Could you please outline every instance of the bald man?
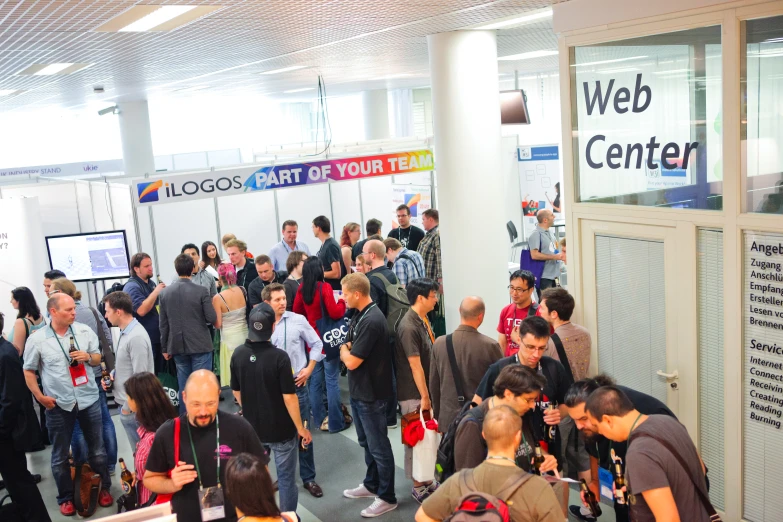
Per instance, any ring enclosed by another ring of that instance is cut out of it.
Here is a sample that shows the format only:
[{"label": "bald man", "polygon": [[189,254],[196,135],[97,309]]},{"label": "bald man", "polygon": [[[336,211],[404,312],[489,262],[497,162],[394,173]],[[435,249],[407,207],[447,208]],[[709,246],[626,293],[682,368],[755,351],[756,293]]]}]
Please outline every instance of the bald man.
[{"label": "bald man", "polygon": [[[468,296],[460,303],[460,326],[451,334],[439,337],[434,343],[430,368],[429,386],[434,416],[438,420],[440,432],[445,433],[458,414],[465,403],[470,400],[490,365],[500,359],[504,355],[497,341],[478,332],[479,326],[483,323],[485,312],[485,303],[480,297]],[[463,388],[458,394],[448,352],[448,341],[453,344],[453,349]]]},{"label": "bald man", "polygon": [[387,267],[385,259],[386,251],[386,247],[382,241],[375,239],[371,239],[366,242],[362,248],[362,253],[366,261],[373,268],[366,275],[370,281],[371,285],[371,297],[383,314],[388,316],[388,300],[386,289],[385,281],[395,285],[399,283],[397,276]]},{"label": "bald man", "polygon": [[[268,465],[269,459],[251,425],[240,416],[218,411],[220,387],[217,377],[211,371],[199,370],[190,375],[181,395],[186,407],[186,412],[176,419],[171,420],[162,425],[157,432],[147,461],[144,484],[150,491],[160,494],[173,494],[172,507],[179,520],[203,520],[199,502],[199,483],[203,486],[202,495],[218,485],[218,473],[220,485],[225,485],[225,468],[230,458],[243,452],[255,455]],[[219,516],[211,520],[234,522],[238,519],[234,507],[223,494],[224,502],[222,509],[214,508]],[[174,436],[177,423],[180,431],[179,462],[174,462]]]}]

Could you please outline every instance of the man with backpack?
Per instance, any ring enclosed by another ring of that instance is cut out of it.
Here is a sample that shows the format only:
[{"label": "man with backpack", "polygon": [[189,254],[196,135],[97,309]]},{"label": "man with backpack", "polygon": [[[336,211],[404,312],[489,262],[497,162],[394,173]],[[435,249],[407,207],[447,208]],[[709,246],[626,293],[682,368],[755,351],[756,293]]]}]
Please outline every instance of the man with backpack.
[{"label": "man with backpack", "polygon": [[544,479],[525,472],[516,465],[515,458],[522,441],[522,422],[517,412],[508,406],[502,405],[488,411],[483,423],[483,434],[487,447],[487,458],[474,469],[466,469],[453,476],[440,486],[420,507],[414,519],[418,522],[430,522],[439,521],[462,522],[481,520],[541,522],[562,522],[563,514],[552,489]]},{"label": "man with backpack", "polygon": [[390,264],[393,263],[391,268],[402,286],[406,287],[412,280],[425,277],[425,271],[423,259],[418,252],[405,248],[397,239],[389,237],[383,241],[386,251],[386,256]]}]

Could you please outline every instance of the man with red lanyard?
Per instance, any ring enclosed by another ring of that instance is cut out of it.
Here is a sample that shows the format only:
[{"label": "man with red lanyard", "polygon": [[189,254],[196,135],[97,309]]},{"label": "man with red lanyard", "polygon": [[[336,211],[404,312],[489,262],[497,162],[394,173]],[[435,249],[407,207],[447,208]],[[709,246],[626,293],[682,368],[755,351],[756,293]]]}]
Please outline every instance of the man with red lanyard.
[{"label": "man with red lanyard", "polygon": [[[75,322],[76,307],[73,298],[59,292],[46,303],[51,319],[50,326],[37,331],[28,338],[24,355],[24,366],[26,383],[36,400],[47,409],[47,425],[52,443],[51,467],[58,491],[57,501],[62,515],[73,516],[76,512],[73,502],[74,490],[68,459],[69,450],[75,422],[77,417],[89,449],[89,463],[94,472],[101,476],[102,486],[98,499],[100,507],[110,507],[114,502],[109,492],[111,481],[107,468],[107,457],[103,441],[102,418],[98,388],[91,369],[89,375],[86,366],[94,367],[100,365],[101,354],[97,335],[86,325]],[[44,392],[38,387],[35,371],[40,372]]]},{"label": "man with red lanyard", "polygon": [[499,332],[498,341],[504,353],[504,357],[515,355],[519,350],[519,344],[512,339],[512,332],[525,318],[540,315],[538,305],[532,302],[532,294],[535,287],[535,278],[531,272],[524,270],[517,270],[511,274],[508,288],[512,302],[501,310],[497,331]]}]

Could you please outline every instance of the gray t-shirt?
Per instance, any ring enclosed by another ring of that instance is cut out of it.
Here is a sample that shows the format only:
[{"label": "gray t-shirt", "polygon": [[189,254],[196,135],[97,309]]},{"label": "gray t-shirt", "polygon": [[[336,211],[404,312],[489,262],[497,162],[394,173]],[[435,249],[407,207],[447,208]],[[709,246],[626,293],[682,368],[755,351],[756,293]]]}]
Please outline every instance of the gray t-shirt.
[{"label": "gray t-shirt", "polygon": [[[703,492],[707,494],[706,483],[697,451],[685,428],[677,419],[664,415],[650,415],[646,421],[636,427],[629,445],[626,460],[626,475],[629,485],[629,491],[636,496],[635,503],[631,504],[632,520],[639,522],[655,522],[655,517],[641,494],[646,491],[667,487],[671,489],[679,514],[680,520],[691,522],[709,522],[709,517],[694,489],[690,474]],[[662,445],[657,441],[648,437],[640,437],[640,433],[648,433],[670,443],[680,454],[688,468],[687,472],[676,458]]]},{"label": "gray t-shirt", "polygon": [[[543,254],[553,255],[555,248],[555,242],[549,231],[537,226],[535,230],[528,239],[528,245],[530,250],[537,250]],[[543,279],[549,279],[553,280],[559,276],[559,272],[557,260],[546,260],[542,276]]]}]

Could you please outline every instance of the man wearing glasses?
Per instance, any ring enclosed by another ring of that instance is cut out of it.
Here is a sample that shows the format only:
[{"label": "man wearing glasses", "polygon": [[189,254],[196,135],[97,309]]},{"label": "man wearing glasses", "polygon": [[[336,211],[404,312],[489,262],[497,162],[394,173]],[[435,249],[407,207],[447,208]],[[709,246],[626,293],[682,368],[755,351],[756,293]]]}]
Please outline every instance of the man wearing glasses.
[{"label": "man wearing glasses", "polygon": [[411,224],[411,216],[410,209],[407,205],[403,204],[396,208],[396,215],[399,226],[388,233],[388,237],[396,239],[401,243],[403,247],[411,251],[416,251],[420,242],[425,237],[425,232],[421,229]]},{"label": "man wearing glasses", "polygon": [[498,335],[498,341],[503,351],[505,357],[514,356],[519,350],[519,344],[512,339],[512,331],[518,327],[525,318],[539,315],[539,307],[532,302],[532,295],[535,284],[535,278],[531,272],[524,270],[517,270],[511,274],[508,288],[512,302],[502,309],[497,327]]}]

